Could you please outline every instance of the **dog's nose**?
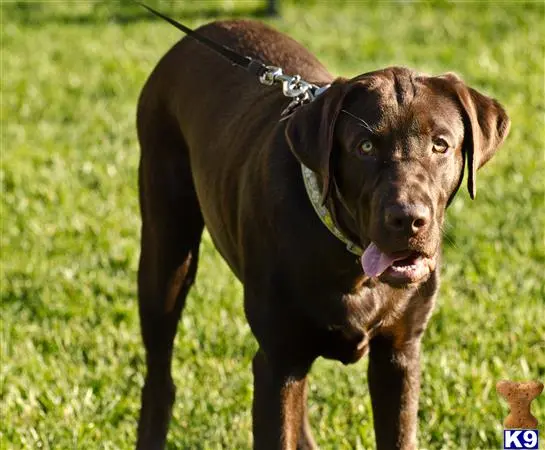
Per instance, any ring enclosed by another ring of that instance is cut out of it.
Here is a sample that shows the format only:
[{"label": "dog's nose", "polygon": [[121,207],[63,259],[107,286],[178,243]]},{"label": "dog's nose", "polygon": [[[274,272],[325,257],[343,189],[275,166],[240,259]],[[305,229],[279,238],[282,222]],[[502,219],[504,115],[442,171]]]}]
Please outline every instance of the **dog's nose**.
[{"label": "dog's nose", "polygon": [[415,235],[425,230],[430,222],[431,218],[430,209],[423,205],[407,205],[395,204],[386,208],[385,215],[385,225],[391,230],[397,232],[406,232],[412,235]]}]

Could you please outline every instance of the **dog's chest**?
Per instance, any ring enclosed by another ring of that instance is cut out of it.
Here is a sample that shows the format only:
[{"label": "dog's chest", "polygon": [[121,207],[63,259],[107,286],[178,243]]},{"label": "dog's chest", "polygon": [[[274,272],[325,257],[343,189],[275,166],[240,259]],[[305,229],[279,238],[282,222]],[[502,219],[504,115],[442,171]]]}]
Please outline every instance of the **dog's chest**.
[{"label": "dog's chest", "polygon": [[368,353],[370,340],[386,328],[390,327],[402,318],[409,302],[413,294],[411,290],[403,291],[397,291],[388,287],[382,288],[376,287],[372,289],[364,288],[355,293],[339,295],[334,301],[336,311],[331,311],[330,319],[322,331],[321,347],[321,353],[324,357],[338,360],[346,364],[356,362]]}]

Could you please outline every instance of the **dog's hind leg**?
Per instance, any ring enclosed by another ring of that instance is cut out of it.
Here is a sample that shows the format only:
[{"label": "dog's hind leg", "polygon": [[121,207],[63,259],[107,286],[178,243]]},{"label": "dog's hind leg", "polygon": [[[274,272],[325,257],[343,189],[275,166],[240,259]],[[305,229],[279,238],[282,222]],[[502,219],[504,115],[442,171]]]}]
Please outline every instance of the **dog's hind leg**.
[{"label": "dog's hind leg", "polygon": [[175,395],[175,388],[171,375],[171,364],[173,344],[178,322],[184,306],[186,297],[196,275],[200,240],[204,224],[192,180],[187,149],[183,139],[176,127],[167,127],[168,120],[155,112],[150,113],[140,105],[138,121],[139,138],[142,152],[139,171],[140,201],[142,220],[141,253],[138,275],[139,308],[142,334],[146,352],[147,373],[142,394],[142,404],[138,428],[137,449],[164,449],[168,426]]}]

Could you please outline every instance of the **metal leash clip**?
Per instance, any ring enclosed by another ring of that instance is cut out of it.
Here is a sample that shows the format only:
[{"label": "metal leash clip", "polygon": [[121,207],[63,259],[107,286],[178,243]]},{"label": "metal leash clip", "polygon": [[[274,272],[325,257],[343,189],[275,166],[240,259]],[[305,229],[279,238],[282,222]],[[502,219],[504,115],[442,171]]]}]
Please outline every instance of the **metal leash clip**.
[{"label": "metal leash clip", "polygon": [[283,120],[293,113],[296,108],[303,104],[311,102],[315,97],[315,91],[319,89],[316,85],[307,82],[301,79],[301,75],[296,75],[292,76],[284,74],[281,68],[273,66],[267,66],[267,70],[259,77],[259,81],[264,85],[271,86],[275,83],[282,83],[282,89],[284,96],[288,97],[293,99],[282,112],[281,116]]}]

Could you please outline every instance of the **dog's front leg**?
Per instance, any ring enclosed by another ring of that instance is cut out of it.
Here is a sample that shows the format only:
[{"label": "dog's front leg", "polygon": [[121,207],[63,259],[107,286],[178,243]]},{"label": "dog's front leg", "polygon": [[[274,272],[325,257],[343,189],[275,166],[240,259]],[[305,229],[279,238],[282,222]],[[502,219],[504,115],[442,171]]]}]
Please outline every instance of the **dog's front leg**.
[{"label": "dog's front leg", "polygon": [[307,401],[308,384],[305,379],[303,398],[302,400],[303,410],[301,424],[298,441],[297,448],[299,450],[318,450],[318,447],[315,441],[311,430],[308,412]]},{"label": "dog's front leg", "polygon": [[420,346],[420,340],[416,339],[406,343],[400,348],[396,348],[393,339],[382,336],[377,336],[371,341],[370,346],[368,377],[372,403],[377,450],[415,450],[417,446],[416,438],[418,401],[420,385],[420,364],[419,360]]},{"label": "dog's front leg", "polygon": [[273,357],[260,349],[256,354],[253,361],[254,387],[253,416],[254,449],[259,450],[273,449],[278,450],[296,450],[298,446],[299,435],[305,424],[305,416],[306,378],[310,365],[290,364]]}]

